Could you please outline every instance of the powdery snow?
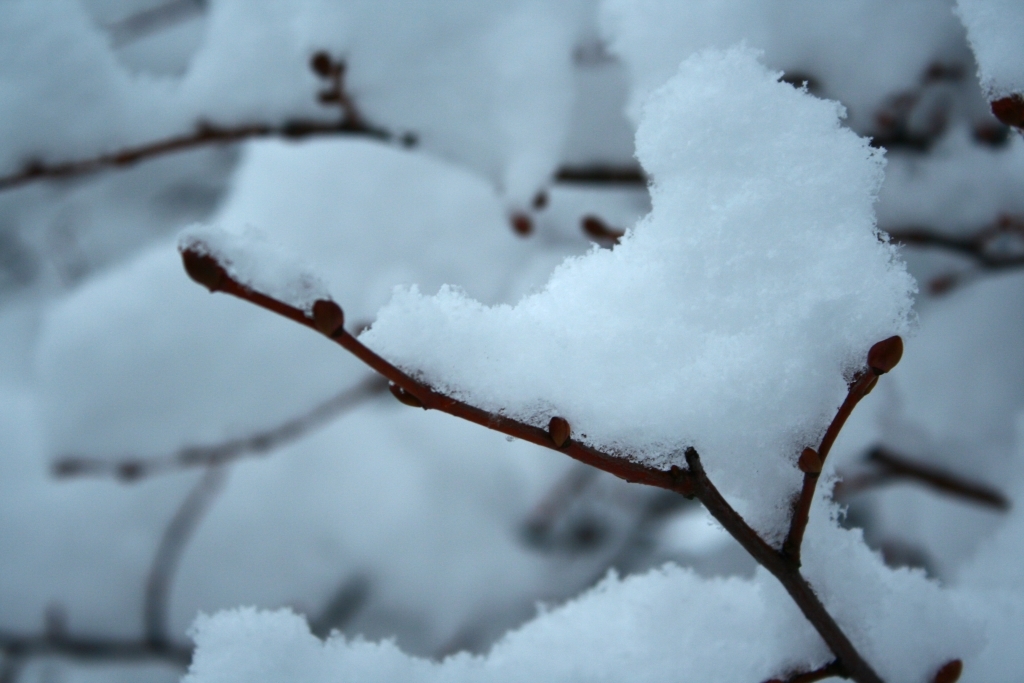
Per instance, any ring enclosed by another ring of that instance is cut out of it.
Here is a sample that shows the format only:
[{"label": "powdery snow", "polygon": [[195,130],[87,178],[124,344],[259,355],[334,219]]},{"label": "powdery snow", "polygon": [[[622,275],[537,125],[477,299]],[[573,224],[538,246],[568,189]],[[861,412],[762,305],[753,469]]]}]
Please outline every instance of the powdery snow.
[{"label": "powdery snow", "polygon": [[1024,6],[1016,0],[957,0],[957,11],[967,29],[968,37],[978,63],[978,74],[981,84],[992,100],[1014,94],[1024,94]]},{"label": "powdery snow", "polygon": [[362,340],[384,356],[444,391],[481,406],[543,427],[554,414],[568,418],[577,439],[659,468],[681,464],[684,447],[697,447],[714,482],[738,499],[753,526],[777,541],[788,522],[789,499],[800,478],[793,462],[802,447],[816,443],[846,391],[845,380],[859,368],[871,343],[906,330],[914,284],[892,249],[875,231],[873,203],[882,175],[882,154],[839,124],[843,108],[782,83],[746,48],[695,55],[647,102],[637,137],[638,158],[652,177],[652,210],[613,252],[595,250],[558,268],[544,289],[511,306],[485,307],[450,286],[429,297],[414,289],[399,289]]}]

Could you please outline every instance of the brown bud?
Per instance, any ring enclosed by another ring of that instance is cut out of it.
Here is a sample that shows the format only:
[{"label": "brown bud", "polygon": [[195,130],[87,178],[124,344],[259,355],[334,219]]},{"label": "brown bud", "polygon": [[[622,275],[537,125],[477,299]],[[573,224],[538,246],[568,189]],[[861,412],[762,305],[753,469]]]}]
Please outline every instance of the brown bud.
[{"label": "brown bud", "polygon": [[586,215],[581,220],[581,228],[584,233],[596,239],[605,240],[619,240],[624,234],[622,231],[616,230],[607,225],[601,218],[593,215]]},{"label": "brown bud", "polygon": [[327,77],[331,75],[333,64],[331,59],[328,53],[324,51],[318,51],[311,56],[310,63],[310,68],[321,77]]},{"label": "brown bud", "polygon": [[389,383],[389,389],[393,396],[402,403],[408,406],[422,408],[423,404],[420,400],[394,383]]},{"label": "brown bud", "polygon": [[571,434],[571,428],[568,422],[564,418],[556,416],[550,419],[548,430],[552,440],[557,448],[563,448],[569,443]]},{"label": "brown bud", "polygon": [[183,265],[190,278],[214,292],[220,289],[226,274],[222,266],[211,256],[190,250],[183,250],[182,255]]},{"label": "brown bud", "polygon": [[962,673],[963,667],[963,662],[959,659],[955,659],[946,663],[938,670],[933,679],[934,683],[956,683],[959,679]]},{"label": "brown bud", "polygon": [[314,302],[312,312],[314,325],[319,332],[334,339],[344,331],[344,315],[342,309],[336,302],[326,299],[322,299]]},{"label": "brown bud", "polygon": [[1007,125],[1019,128],[1024,128],[1024,97],[1017,94],[990,102],[992,114],[1001,122]]},{"label": "brown bud", "polygon": [[798,466],[801,471],[811,474],[818,474],[822,471],[823,463],[818,453],[813,448],[805,448],[798,460]]},{"label": "brown bud", "polygon": [[522,212],[515,212],[510,216],[510,220],[513,230],[518,234],[522,236],[529,236],[533,231],[533,223],[530,217],[526,214]]},{"label": "brown bud", "polygon": [[878,375],[884,374],[892,370],[899,362],[903,354],[903,342],[900,336],[894,336],[877,343],[873,345],[869,351],[867,359],[868,366]]}]

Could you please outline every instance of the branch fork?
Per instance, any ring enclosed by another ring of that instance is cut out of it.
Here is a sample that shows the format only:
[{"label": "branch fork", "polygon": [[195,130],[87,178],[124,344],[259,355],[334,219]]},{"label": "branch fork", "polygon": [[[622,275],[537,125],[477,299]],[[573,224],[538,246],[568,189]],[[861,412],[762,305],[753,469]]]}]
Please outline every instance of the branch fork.
[{"label": "branch fork", "polygon": [[[572,438],[571,424],[562,416],[553,416],[545,429],[496,413],[492,413],[439,392],[395,366],[368,348],[345,329],[343,311],[335,301],[317,300],[309,313],[253,290],[232,278],[221,264],[211,255],[187,248],[181,252],[187,274],[208,289],[234,295],[320,332],[340,345],[389,381],[392,394],[405,405],[445,412],[490,429],[561,453],[630,482],[655,486],[700,500],[712,515],[754,559],[778,579],[835,656],[835,660],[816,671],[794,677],[792,681],[815,681],[827,674],[846,677],[861,683],[883,683],[879,676],[848,639],[800,571],[799,552],[815,487],[828,452],[856,404],[871,391],[879,377],[897,365],[904,351],[901,338],[892,337],[873,345],[867,357],[867,369],[854,378],[847,396],[816,449],[806,448],[797,463],[804,472],[804,487],[795,501],[790,530],[781,550],[769,545],[730,505],[707,476],[697,451],[691,447],[685,450],[686,469],[675,465],[667,470],[656,469],[591,447]],[[954,677],[941,683],[953,683]]]}]

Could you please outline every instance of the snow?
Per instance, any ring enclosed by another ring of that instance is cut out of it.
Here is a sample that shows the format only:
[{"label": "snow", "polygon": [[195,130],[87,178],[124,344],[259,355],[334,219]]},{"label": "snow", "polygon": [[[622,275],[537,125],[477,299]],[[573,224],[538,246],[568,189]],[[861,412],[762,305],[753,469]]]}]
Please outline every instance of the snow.
[{"label": "snow", "polygon": [[969,40],[978,63],[978,77],[987,95],[993,100],[1024,92],[1024,49],[1019,38],[1024,30],[1024,7],[1012,0],[957,0],[957,12],[966,27]]},{"label": "snow", "polygon": [[[684,680],[748,681],[815,668],[832,658],[775,579],[762,569],[751,579],[703,579],[691,571],[670,565],[626,580],[611,574],[589,592],[554,610],[542,609],[535,619],[498,642],[485,656],[454,655],[438,663],[406,656],[391,643],[370,643],[335,635],[323,642],[312,636],[302,618],[286,611],[270,612],[244,608],[198,618],[193,630],[198,649],[185,683],[297,680],[387,681],[396,680],[449,682],[531,680],[572,681],[662,681],[680,677]],[[823,579],[826,573],[838,574],[843,580],[830,579],[836,591],[824,597],[858,647],[886,680],[920,680],[922,671],[933,671],[953,657],[965,658],[969,670],[983,644],[975,632],[977,623],[919,572],[889,570],[862,545],[857,533],[831,528],[828,551],[814,558]],[[922,623],[931,625],[923,638],[918,630]],[[813,556],[822,551],[813,544],[808,548]],[[831,526],[827,513],[817,520]]]},{"label": "snow", "polygon": [[[315,96],[324,86],[307,66],[312,53],[324,49],[337,58],[352,55],[346,74],[346,89],[366,119],[400,134],[414,133],[423,148],[476,169],[502,190],[511,205],[525,206],[553,172],[568,131],[572,104],[572,50],[585,4],[582,0],[553,4],[523,0],[497,4],[434,2],[395,8],[367,1],[339,5],[310,0],[283,6],[231,0],[211,1],[201,42],[181,75],[129,70],[108,47],[106,37],[76,0],[41,3],[18,0],[0,6],[0,116],[6,123],[0,137],[0,175],[15,172],[30,161],[60,162],[109,152],[163,138],[191,133],[201,121],[225,126],[261,123],[273,125],[300,119],[330,122],[339,119],[337,108],[320,105]],[[37,66],[47,63],[46,78],[39,78]]]},{"label": "snow", "polygon": [[802,447],[816,442],[845,393],[845,378],[860,367],[871,343],[906,330],[913,283],[891,249],[875,232],[873,203],[882,174],[882,156],[838,123],[842,108],[779,82],[746,48],[694,56],[648,101],[637,137],[638,157],[653,179],[652,210],[613,251],[595,251],[560,266],[543,290],[511,306],[485,307],[450,286],[429,297],[414,289],[399,290],[361,339],[376,351],[439,389],[479,406],[544,427],[553,415],[565,416],[579,440],[661,469],[683,464],[682,451],[691,444],[701,453],[713,481],[747,503],[750,522],[767,536],[778,541],[788,522],[788,501],[801,476],[792,463]]},{"label": "snow", "polygon": [[940,0],[912,0],[896,3],[879,0],[858,0],[836,3],[741,0],[703,0],[682,4],[664,0],[606,0],[602,4],[602,23],[612,50],[624,60],[631,74],[632,90],[629,110],[636,121],[644,98],[673,74],[679,62],[694,52],[709,48],[723,49],[744,40],[751,48],[764,50],[767,65],[799,79],[811,79],[819,92],[843,102],[851,112],[850,126],[867,133],[873,128],[875,115],[889,97],[914,87],[931,64],[957,62],[967,56],[958,48],[963,32],[951,12],[951,3]]},{"label": "snow", "polygon": [[[413,370],[533,420],[564,413],[580,439],[603,436],[666,465],[680,444],[696,442],[715,481],[769,539],[785,524],[799,447],[816,441],[870,342],[906,328],[907,276],[873,232],[872,195],[880,229],[916,226],[963,239],[1002,224],[989,253],[1018,254],[1024,184],[1021,139],[992,118],[988,97],[1021,90],[1016,3],[938,0],[815,2],[556,0],[253,3],[219,0],[192,4],[188,18],[126,42],[115,22],[168,0],[0,1],[0,176],[31,162],[79,159],[193,131],[200,120],[224,126],[338,120],[339,109],[320,105],[309,56],[321,49],[347,64],[345,86],[366,121],[418,137],[416,146],[336,136],[206,147],[74,179],[34,182],[0,195],[0,635],[41,635],[65,619],[70,636],[142,639],[144,586],[161,535],[201,472],[167,472],[135,481],[51,476],[53,459],[72,453],[102,460],[165,458],[181,449],[254,436],[367,379],[368,370],[320,335],[228,296],[208,294],[184,275],[173,235],[188,226],[260,286],[303,307],[325,293],[343,305],[349,330],[361,330],[400,286],[411,317],[386,308]],[[189,680],[762,680],[821,664],[831,657],[787,594],[693,501],[597,473],[563,457],[432,411],[410,410],[383,392],[272,451],[240,457],[182,554],[168,597],[167,634],[181,645],[197,613],[198,656]],[[857,408],[830,455],[805,539],[802,569],[839,624],[886,681],[926,681],[945,660],[964,659],[964,681],[1015,680],[1021,670],[1022,592],[1022,276],[1019,269],[991,270],[946,249],[905,246],[896,255],[922,284],[955,273],[953,290],[919,293],[903,360]],[[869,470],[862,456],[876,446],[997,488],[1013,502],[1003,513],[906,481],[828,500],[831,485]],[[0,677],[20,683],[176,682],[185,671],[174,664],[0,654]],[[638,152],[656,185],[552,182],[562,165],[634,168],[634,132],[643,118]],[[585,214],[632,233],[612,250],[590,246],[579,225]],[[764,69],[738,51],[729,69],[693,53],[740,44],[763,52]],[[523,237],[509,230],[510,211],[528,214],[534,231]],[[775,83],[773,71],[846,109]],[[887,147],[884,181],[879,158],[851,130]],[[450,306],[467,314],[464,322],[426,320]],[[542,187],[548,206],[528,206]]]}]

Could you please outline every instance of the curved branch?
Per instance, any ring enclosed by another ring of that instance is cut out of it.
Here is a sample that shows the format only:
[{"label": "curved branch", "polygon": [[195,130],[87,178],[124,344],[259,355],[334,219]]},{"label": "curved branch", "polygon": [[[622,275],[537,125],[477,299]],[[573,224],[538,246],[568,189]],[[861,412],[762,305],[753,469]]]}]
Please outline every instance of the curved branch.
[{"label": "curved branch", "polygon": [[143,610],[143,618],[147,644],[157,648],[168,647],[167,609],[172,581],[182,553],[196,528],[222,488],[227,471],[221,466],[211,466],[188,495],[172,518],[161,539],[147,578]]},{"label": "curved branch", "polygon": [[183,667],[189,666],[193,647],[165,642],[161,643],[152,643],[145,640],[138,640],[74,636],[61,633],[37,635],[18,635],[0,630],[0,650],[7,656],[21,659],[52,655],[88,661],[161,661]]},{"label": "curved branch", "polygon": [[52,470],[55,477],[96,476],[115,476],[123,481],[133,482],[148,476],[194,467],[219,465],[252,455],[262,455],[304,436],[311,431],[326,424],[348,410],[356,407],[366,400],[382,392],[388,386],[378,375],[371,375],[355,386],[346,389],[302,415],[288,420],[273,428],[244,437],[209,446],[187,446],[168,456],[157,458],[128,457],[115,461],[76,455],[65,455],[53,463]]},{"label": "curved branch", "polygon": [[334,122],[298,119],[287,121],[279,125],[257,123],[226,126],[200,121],[193,132],[177,135],[85,159],[53,163],[34,160],[25,164],[21,171],[0,177],[0,191],[11,189],[36,181],[61,179],[95,173],[107,169],[129,167],[140,162],[169,154],[207,146],[234,143],[250,139],[275,137],[293,140],[325,135],[353,135],[385,141],[398,140],[404,147],[416,144],[416,136],[410,133],[397,136],[392,132],[368,123],[361,115],[351,97],[344,89],[345,62],[333,59],[323,50],[311,56],[309,68],[329,86],[318,94],[318,100],[325,105],[339,108],[340,119]]}]

